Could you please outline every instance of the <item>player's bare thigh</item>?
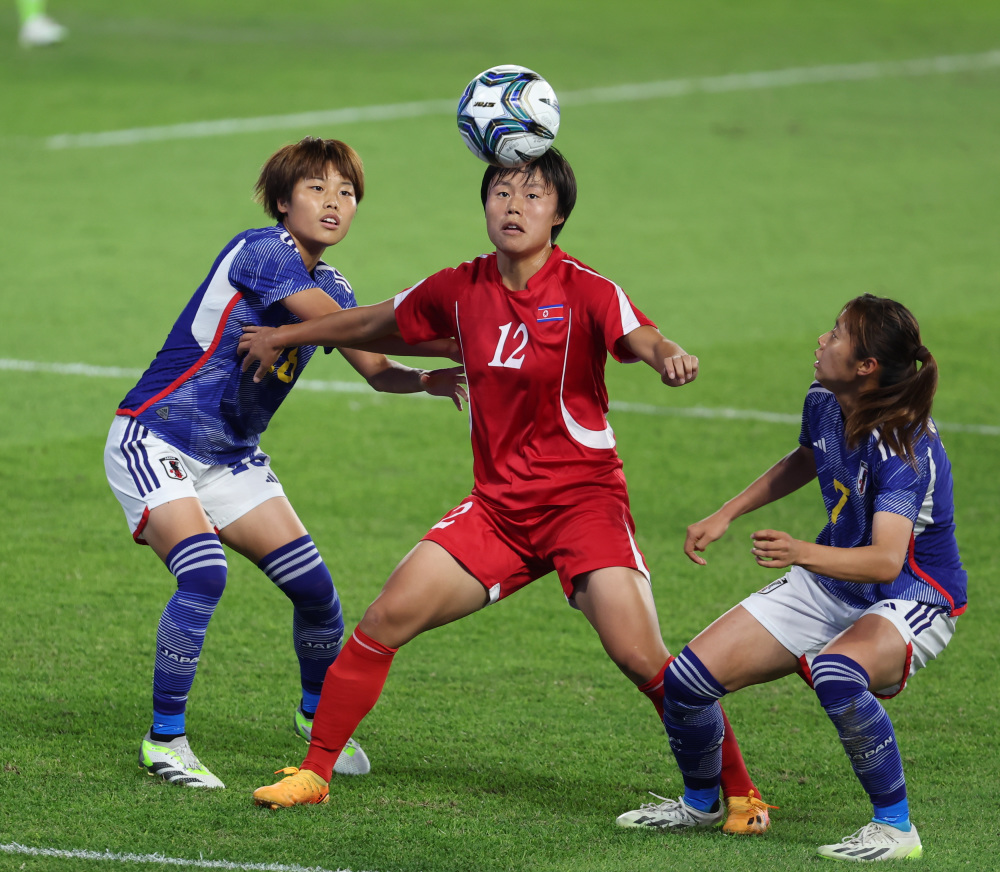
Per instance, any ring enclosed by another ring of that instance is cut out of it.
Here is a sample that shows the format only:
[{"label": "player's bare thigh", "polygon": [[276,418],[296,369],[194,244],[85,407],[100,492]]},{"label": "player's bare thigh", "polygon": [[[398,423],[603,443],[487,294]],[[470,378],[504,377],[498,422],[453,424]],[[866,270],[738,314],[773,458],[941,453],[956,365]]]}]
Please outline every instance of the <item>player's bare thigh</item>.
[{"label": "player's bare thigh", "polygon": [[[308,534],[286,497],[275,497],[259,505],[219,531],[220,541],[256,563],[276,549]],[[171,501],[151,509],[143,533],[145,539],[159,557],[165,561],[168,554],[178,543],[192,535],[215,532],[198,498],[190,497]]]},{"label": "player's bare thigh", "polygon": [[629,567],[607,567],[575,577],[573,600],[597,632],[605,651],[626,676],[638,686],[644,684],[658,674],[669,654],[661,636],[650,585],[646,578],[638,571]]},{"label": "player's bare thigh", "polygon": [[480,610],[490,601],[482,584],[439,544],[429,541],[421,541],[401,561],[390,576],[377,598],[368,608],[359,626],[366,635],[389,647],[398,648],[424,631],[446,624]]},{"label": "player's bare thigh", "polygon": [[821,654],[837,654],[851,658],[865,669],[869,676],[869,688],[875,690],[891,686],[900,681],[907,660],[907,643],[890,620],[873,614],[863,616],[827,644]]},{"label": "player's bare thigh", "polygon": [[176,545],[185,539],[198,534],[215,532],[199,499],[195,497],[185,497],[164,503],[149,510],[148,517],[142,531],[143,538],[165,564],[170,552]]},{"label": "player's bare thigh", "polygon": [[731,692],[747,686],[774,680],[797,671],[798,659],[740,604],[717,619],[690,642],[688,646],[720,684]]},{"label": "player's bare thigh", "polygon": [[219,531],[221,541],[256,564],[277,549],[306,535],[307,531],[286,497],[281,496],[269,499],[242,515]]}]

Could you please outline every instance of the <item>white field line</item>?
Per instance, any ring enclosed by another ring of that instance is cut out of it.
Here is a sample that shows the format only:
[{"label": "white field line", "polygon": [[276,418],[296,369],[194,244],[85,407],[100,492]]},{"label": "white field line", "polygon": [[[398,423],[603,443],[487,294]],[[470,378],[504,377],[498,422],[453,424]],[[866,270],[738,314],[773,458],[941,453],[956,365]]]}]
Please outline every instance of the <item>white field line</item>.
[{"label": "white field line", "polygon": [[[615,412],[645,415],[728,420],[749,420],[777,424],[800,425],[800,415],[747,409],[696,407],[669,407],[611,400],[610,409]],[[137,379],[144,371],[136,368],[102,367],[76,363],[63,364],[6,359],[0,359],[0,371],[7,370],[99,378]],[[300,379],[296,386],[301,389],[319,392],[350,393],[364,394],[371,391],[370,387],[362,382],[327,381]],[[1000,426],[951,423],[935,421],[941,431],[962,432],[988,436],[1000,436]],[[431,397],[425,393],[399,395],[426,399]]]},{"label": "white field line", "polygon": [[[682,78],[564,92],[559,97],[564,107],[677,97],[697,92],[720,93],[827,83],[935,75],[1000,67],[1000,49],[984,53],[941,56],[898,61],[883,61],[793,68],[705,77]],[[60,149],[117,146],[168,140],[189,139],[273,130],[339,125],[370,121],[390,121],[420,116],[453,114],[458,100],[436,99],[423,101],[236,119],[225,119],[89,133],[59,134],[44,140],[47,149]]]},{"label": "white field line", "polygon": [[65,850],[50,848],[38,848],[21,845],[17,843],[0,844],[0,852],[25,856],[50,857],[69,860],[93,860],[137,864],[154,864],[160,866],[175,866],[199,869],[230,870],[237,872],[352,872],[348,869],[329,870],[316,866],[302,867],[304,866],[272,863],[241,863],[219,860],[173,858],[158,854],[143,854],[102,852],[82,850]]}]

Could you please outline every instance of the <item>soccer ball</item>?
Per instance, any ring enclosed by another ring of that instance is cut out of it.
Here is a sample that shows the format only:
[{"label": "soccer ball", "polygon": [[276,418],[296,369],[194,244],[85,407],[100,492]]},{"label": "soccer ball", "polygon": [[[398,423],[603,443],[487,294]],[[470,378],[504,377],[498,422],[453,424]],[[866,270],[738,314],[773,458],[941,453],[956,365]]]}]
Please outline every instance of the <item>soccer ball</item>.
[{"label": "soccer ball", "polygon": [[521,166],[541,156],[552,145],[559,128],[560,116],[558,98],[548,82],[532,70],[516,65],[501,65],[489,69],[476,76],[466,88],[458,104],[457,119],[459,131],[470,151],[486,163],[508,168]]}]

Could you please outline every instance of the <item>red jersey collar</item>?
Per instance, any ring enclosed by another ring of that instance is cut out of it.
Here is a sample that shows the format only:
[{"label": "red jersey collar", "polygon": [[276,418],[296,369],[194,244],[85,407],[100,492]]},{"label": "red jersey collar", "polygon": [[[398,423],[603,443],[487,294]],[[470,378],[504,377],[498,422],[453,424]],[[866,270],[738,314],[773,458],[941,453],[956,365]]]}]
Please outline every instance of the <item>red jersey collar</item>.
[{"label": "red jersey collar", "polygon": [[[548,277],[567,256],[563,250],[557,245],[553,244],[550,256],[539,270],[527,282],[527,290],[531,290],[535,285],[546,282]],[[498,267],[498,260],[495,251],[492,257],[492,264],[495,281],[509,293],[518,293],[521,291],[511,291],[503,284],[503,280]]]}]

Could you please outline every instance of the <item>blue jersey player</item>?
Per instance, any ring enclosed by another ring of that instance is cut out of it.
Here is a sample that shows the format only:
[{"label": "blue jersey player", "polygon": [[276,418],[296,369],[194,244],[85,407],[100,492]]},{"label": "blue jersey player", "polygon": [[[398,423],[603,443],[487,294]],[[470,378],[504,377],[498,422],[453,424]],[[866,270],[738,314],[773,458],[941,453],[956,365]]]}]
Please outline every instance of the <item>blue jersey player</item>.
[{"label": "blue jersey player", "polygon": [[938,656],[953,636],[956,619],[966,608],[966,578],[956,544],[951,466],[930,414],[938,376],[936,361],[921,341],[917,321],[900,303],[866,294],[849,302],[830,331],[819,337],[814,381],[805,398],[799,446],[713,514],[688,528],[684,551],[695,564],[707,563],[699,553],[724,534],[733,519],[775,501],[818,478],[828,521],[815,542],[797,540],[785,532],[767,529],[754,532],[752,554],[760,566],[789,569],[785,575],[742,601],[696,637],[672,663],[665,677],[664,720],[685,787],[683,797],[621,816],[620,823],[677,821],[687,826],[712,825],[719,792],[719,742],[723,728],[717,702],[725,693],[797,672],[807,679],[836,729],[856,775],[873,806],[873,820],[839,843],[820,846],[819,855],[851,862],[920,857],[923,847],[910,819],[902,763],[891,722],[880,701],[901,692],[909,676]]},{"label": "blue jersey player", "polygon": [[[137,543],[148,544],[176,578],[176,590],[163,611],[158,628],[154,669],[152,726],[141,743],[139,763],[151,775],[185,787],[223,788],[223,783],[194,756],[186,735],[186,707],[208,624],[226,584],[227,564],[223,543],[254,562],[293,603],[293,642],[300,666],[301,700],[294,714],[294,730],[308,741],[325,673],[340,651],[344,628],[339,597],[325,563],[287,498],[258,440],[314,353],[314,345],[285,349],[270,378],[258,383],[242,371],[236,350],[244,325],[281,326],[358,305],[345,276],[321,260],[325,250],[345,238],[364,192],[363,166],[355,151],[340,141],[308,138],[279,150],[263,165],[256,187],[257,198],[277,225],[243,232],[227,243],[173,327],[154,361],[120,404],[105,447],[105,471]],[[387,360],[382,351],[446,357],[457,352],[451,342],[411,346],[393,337],[376,347],[340,351],[375,390],[402,393],[422,391],[451,398],[460,407],[465,395],[461,367],[425,372]],[[352,741],[338,760],[336,772],[362,775],[370,769],[364,752]]]}]

